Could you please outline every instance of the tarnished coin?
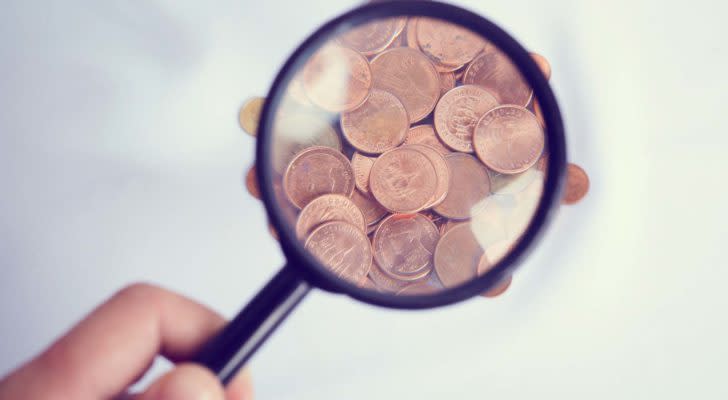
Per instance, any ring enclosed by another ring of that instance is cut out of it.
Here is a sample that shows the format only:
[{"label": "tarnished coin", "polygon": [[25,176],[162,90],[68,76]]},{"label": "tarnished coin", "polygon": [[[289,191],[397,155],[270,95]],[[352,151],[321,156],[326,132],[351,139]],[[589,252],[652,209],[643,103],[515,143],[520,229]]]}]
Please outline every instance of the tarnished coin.
[{"label": "tarnished coin", "polygon": [[239,123],[242,129],[251,136],[257,136],[257,131],[261,113],[265,98],[261,97],[253,97],[246,101],[242,106],[239,113]]},{"label": "tarnished coin", "polygon": [[495,108],[484,115],[476,125],[473,138],[473,145],[476,153],[483,163],[493,170],[501,173],[510,174],[520,173],[532,167],[539,159],[544,149],[545,141],[543,129],[533,114],[523,107],[509,105]]},{"label": "tarnished coin", "polygon": [[366,56],[370,56],[378,53],[387,48],[404,29],[406,22],[406,18],[401,17],[380,19],[360,25],[339,36],[337,40],[343,45],[352,49]]},{"label": "tarnished coin", "polygon": [[370,194],[369,185],[370,173],[372,165],[375,163],[376,158],[365,156],[357,152],[354,152],[351,162],[354,171],[356,188],[366,194]]},{"label": "tarnished coin", "polygon": [[315,199],[308,203],[302,210],[298,217],[295,228],[298,239],[305,239],[313,229],[326,222],[339,221],[347,222],[365,231],[367,226],[363,213],[359,208],[349,197],[338,194],[326,194]]},{"label": "tarnished coin", "polygon": [[353,50],[340,46],[328,45],[318,50],[308,61],[302,72],[302,81],[304,89],[309,99],[318,106],[330,112],[341,112],[353,109],[363,103],[368,96],[372,83],[372,72],[368,62],[365,57]]},{"label": "tarnished coin", "polygon": [[371,63],[373,87],[381,89],[394,94],[403,104],[412,123],[419,121],[431,113],[440,96],[440,76],[428,58],[418,51],[407,47],[401,47],[388,50],[375,57]]},{"label": "tarnished coin", "polygon": [[440,80],[441,96],[448,92],[456,86],[456,80],[454,72],[440,72]]},{"label": "tarnished coin", "polygon": [[355,226],[343,221],[334,221],[322,225],[314,230],[305,242],[305,248],[336,276],[344,279],[354,284],[361,284],[369,272],[372,262],[372,249],[368,238],[365,233]]},{"label": "tarnished coin", "polygon": [[473,234],[469,223],[463,223],[452,228],[442,236],[436,247],[434,255],[435,270],[440,280],[446,288],[451,288],[467,282],[473,279],[477,276],[477,267],[483,252],[483,250]]},{"label": "tarnished coin", "polygon": [[575,164],[569,163],[567,169],[566,185],[562,201],[563,204],[570,205],[577,203],[586,195],[589,189],[590,183],[588,176],[582,168]]},{"label": "tarnished coin", "polygon": [[474,157],[470,155],[462,153],[452,153],[445,156],[451,173],[451,179],[448,194],[442,203],[432,209],[436,212],[445,217],[458,220],[464,220],[471,217],[473,207],[486,198],[490,193],[490,182],[487,169]]},{"label": "tarnished coin", "polygon": [[406,286],[411,284],[411,282],[399,280],[391,277],[382,271],[382,269],[378,266],[376,262],[373,262],[371,268],[369,272],[369,278],[374,282],[376,287],[381,291],[387,293],[396,293]]},{"label": "tarnished coin", "polygon": [[388,211],[379,204],[369,195],[362,194],[360,190],[355,190],[351,198],[351,199],[359,208],[363,214],[366,225],[370,227],[378,222],[388,214]]},{"label": "tarnished coin", "polygon": [[442,141],[452,149],[463,152],[473,152],[473,132],[478,121],[489,111],[498,106],[497,100],[486,90],[478,86],[470,85],[463,85],[455,88],[446,93],[440,100],[435,108],[434,121],[435,129]]},{"label": "tarnished coin", "polygon": [[396,214],[388,217],[380,224],[373,237],[373,243],[374,259],[384,273],[396,279],[407,281],[412,281],[423,279],[431,272],[433,265],[433,253],[439,238],[439,232],[434,223],[427,218],[419,214]]},{"label": "tarnished coin", "polygon": [[305,149],[297,155],[289,165],[284,176],[283,187],[288,198],[297,208],[302,208],[314,199],[322,195],[331,193],[351,196],[355,187],[354,174],[351,164],[347,158],[339,152],[327,147],[316,146]]},{"label": "tarnished coin", "polygon": [[454,71],[472,60],[482,50],[485,45],[483,38],[476,33],[457,25],[441,20],[430,18],[420,18],[417,24],[417,40],[422,52],[430,58],[441,71]]},{"label": "tarnished coin", "polygon": [[409,296],[430,295],[434,294],[440,291],[440,289],[426,281],[407,285],[399,291],[396,295],[403,296]]},{"label": "tarnished coin", "polygon": [[256,176],[256,169],[253,165],[248,171],[246,175],[246,187],[248,191],[253,197],[257,199],[261,199],[261,196]]},{"label": "tarnished coin", "polygon": [[429,146],[420,144],[402,146],[405,148],[413,148],[423,153],[429,160],[435,169],[437,177],[436,190],[430,203],[425,208],[430,208],[436,206],[444,201],[447,195],[450,186],[451,174],[448,164],[443,155],[433,148]]},{"label": "tarnished coin", "polygon": [[324,114],[296,112],[289,114],[282,114],[274,120],[272,140],[272,153],[273,167],[276,172],[282,174],[292,159],[302,150],[314,146],[322,146],[329,147],[338,151],[342,151],[342,145],[340,137]]},{"label": "tarnished coin", "polygon": [[525,106],[529,103],[532,96],[532,90],[521,74],[518,69],[504,53],[494,46],[489,44],[485,48],[484,52],[473,60],[469,65],[464,75],[463,80],[464,84],[475,84],[483,87],[493,94],[500,104],[509,104]]},{"label": "tarnished coin", "polygon": [[453,152],[441,142],[436,133],[432,125],[420,125],[411,128],[408,132],[404,144],[420,144],[427,145],[433,148],[443,155],[446,155]]},{"label": "tarnished coin", "polygon": [[370,190],[374,197],[382,206],[395,213],[414,213],[426,208],[431,201],[437,190],[437,173],[434,166],[422,152],[411,148],[397,148],[382,154],[374,163],[371,169],[369,182]]},{"label": "tarnished coin", "polygon": [[410,125],[407,112],[397,97],[390,93],[378,89],[374,89],[367,100],[359,107],[351,111],[342,114],[340,121],[343,134],[349,143],[359,151],[372,154],[379,154],[399,146],[404,140]]}]

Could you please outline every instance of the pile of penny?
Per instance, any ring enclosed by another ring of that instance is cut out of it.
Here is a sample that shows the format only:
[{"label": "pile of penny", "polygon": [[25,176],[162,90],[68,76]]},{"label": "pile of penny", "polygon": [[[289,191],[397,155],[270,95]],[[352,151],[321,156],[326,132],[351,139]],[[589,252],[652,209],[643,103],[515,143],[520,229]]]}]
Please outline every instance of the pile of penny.
[{"label": "pile of penny", "polygon": [[[292,81],[273,125],[273,169],[280,177],[274,184],[279,203],[305,247],[334,274],[360,286],[395,294],[427,294],[462,284],[488,271],[510,251],[526,228],[540,199],[547,161],[543,120],[539,117],[531,89],[508,58],[493,45],[469,30],[433,18],[388,18],[358,26],[318,50]],[[510,283],[510,277],[486,295],[493,296],[503,293]],[[547,63],[541,56],[533,55],[547,77],[550,73]],[[241,113],[241,125],[257,127],[250,117]],[[254,186],[254,174],[248,173],[248,187]]]}]

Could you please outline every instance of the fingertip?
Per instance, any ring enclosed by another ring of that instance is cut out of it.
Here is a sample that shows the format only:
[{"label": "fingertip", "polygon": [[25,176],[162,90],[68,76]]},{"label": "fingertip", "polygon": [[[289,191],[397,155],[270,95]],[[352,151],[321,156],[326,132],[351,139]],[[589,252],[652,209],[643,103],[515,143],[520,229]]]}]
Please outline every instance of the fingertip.
[{"label": "fingertip", "polygon": [[240,373],[236,375],[226,388],[226,400],[252,400],[254,397],[252,379],[249,369],[245,369]]},{"label": "fingertip", "polygon": [[212,372],[205,368],[194,364],[181,364],[160,378],[155,382],[143,393],[137,398],[140,400],[225,400],[225,392],[221,384]]}]

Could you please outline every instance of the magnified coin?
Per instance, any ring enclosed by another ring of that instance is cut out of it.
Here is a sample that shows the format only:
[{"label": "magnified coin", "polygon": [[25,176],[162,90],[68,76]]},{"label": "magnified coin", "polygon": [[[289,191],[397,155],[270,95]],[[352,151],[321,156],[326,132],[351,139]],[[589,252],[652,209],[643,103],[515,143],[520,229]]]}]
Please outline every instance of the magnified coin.
[{"label": "magnified coin", "polygon": [[374,258],[384,273],[395,279],[407,281],[414,281],[424,278],[431,272],[433,265],[433,254],[439,238],[439,231],[433,222],[419,214],[409,215],[392,215],[383,220],[374,235],[373,242]]},{"label": "magnified coin", "polygon": [[497,100],[486,90],[480,87],[472,85],[465,85],[453,89],[445,94],[438,103],[435,109],[434,123],[436,131],[444,143],[454,150],[465,152],[473,152],[473,134],[475,126],[483,115],[498,106]]},{"label": "magnified coin", "polygon": [[349,143],[359,151],[372,154],[378,154],[399,146],[404,140],[409,128],[409,118],[403,105],[394,94],[375,89],[371,91],[369,98],[359,107],[351,111],[342,114],[341,119],[342,132]]},{"label": "magnified coin", "polygon": [[379,204],[370,195],[366,195],[357,190],[355,190],[351,198],[352,201],[358,206],[362,213],[367,226],[370,227],[378,222],[388,214],[388,211]]},{"label": "magnified coin", "polygon": [[496,47],[488,43],[485,47],[483,52],[470,63],[463,77],[464,84],[472,84],[482,86],[492,94],[497,99],[500,104],[509,104],[525,106],[529,103],[532,96],[532,90],[519,71],[507,56]]},{"label": "magnified coin", "polygon": [[452,228],[442,236],[435,249],[434,258],[435,269],[438,277],[445,287],[450,288],[454,287],[469,281],[477,276],[477,269],[483,250],[473,234],[469,223],[463,223]]},{"label": "magnified coin", "polygon": [[[283,174],[290,162],[300,151],[313,146],[323,146],[332,148],[340,152],[342,148],[341,138],[323,113],[297,112],[283,114],[275,120],[273,130],[273,142],[276,150],[273,154],[273,167],[276,172]],[[301,127],[307,127],[303,131]]]},{"label": "magnified coin", "polygon": [[366,234],[356,227],[346,222],[334,221],[322,225],[314,230],[305,242],[305,249],[309,251],[326,267],[337,276],[353,283],[360,283],[367,278],[372,262],[372,254],[370,242]]},{"label": "magnified coin", "polygon": [[342,221],[347,222],[365,231],[367,226],[363,213],[357,205],[348,197],[337,194],[328,194],[319,197],[308,203],[302,210],[298,217],[295,228],[297,236],[301,239],[305,239],[314,228],[324,223],[334,221]]},{"label": "magnified coin", "polygon": [[366,23],[356,27],[345,33],[338,38],[338,42],[366,56],[370,56],[379,53],[388,47],[397,37],[404,28],[407,21],[407,18],[386,18],[375,21]]},{"label": "magnified coin", "polygon": [[425,124],[412,127],[408,132],[404,144],[421,144],[429,146],[433,148],[443,155],[449,154],[453,151],[445,146],[438,137],[432,125]]},{"label": "magnified coin", "polygon": [[306,149],[299,153],[290,164],[284,176],[283,186],[286,194],[291,203],[301,209],[312,200],[322,195],[331,193],[351,196],[355,187],[354,172],[348,159],[342,153],[327,147],[315,146]]},{"label": "magnified coin", "polygon": [[355,151],[351,161],[355,176],[356,187],[365,194],[369,194],[369,181],[371,168],[376,158],[365,156]]},{"label": "magnified coin", "polygon": [[440,79],[441,95],[443,95],[452,89],[456,86],[456,80],[454,72],[440,72]]},{"label": "magnified coin", "polygon": [[420,18],[417,24],[417,40],[422,52],[432,60],[439,71],[454,71],[472,60],[483,49],[485,42],[480,36],[465,28],[440,20],[429,18]]},{"label": "magnified coin", "polygon": [[411,282],[404,281],[390,277],[390,276],[383,272],[376,262],[373,262],[371,268],[369,272],[369,276],[371,280],[375,283],[375,286],[379,291],[391,293],[396,293],[405,287],[411,284]]},{"label": "magnified coin", "polygon": [[431,201],[425,208],[431,208],[443,202],[447,195],[450,186],[451,174],[448,163],[442,154],[427,145],[417,144],[403,146],[402,148],[412,148],[419,151],[425,155],[435,169],[437,177],[436,188],[435,192]]},{"label": "magnified coin", "polygon": [[340,112],[354,109],[365,101],[368,96],[372,83],[372,72],[368,62],[365,57],[353,50],[341,46],[327,45],[321,49],[309,59],[302,72],[302,81],[304,89],[309,99],[318,106],[330,112]]},{"label": "magnified coin", "polygon": [[442,203],[433,208],[434,211],[445,217],[458,220],[464,220],[471,217],[471,212],[473,207],[487,197],[490,193],[490,182],[487,169],[474,157],[470,155],[462,153],[453,153],[445,156],[451,173],[451,180],[448,194]]},{"label": "magnified coin", "polygon": [[395,213],[415,213],[427,207],[433,199],[437,189],[437,172],[427,156],[417,150],[410,148],[397,148],[382,154],[373,164],[370,174],[370,190],[374,197],[382,206]]}]

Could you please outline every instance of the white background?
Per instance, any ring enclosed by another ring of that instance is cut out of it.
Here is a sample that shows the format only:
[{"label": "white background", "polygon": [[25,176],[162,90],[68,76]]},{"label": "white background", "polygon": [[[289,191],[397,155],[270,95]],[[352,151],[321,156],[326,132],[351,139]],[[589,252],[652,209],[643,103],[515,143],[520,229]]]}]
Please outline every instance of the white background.
[{"label": "white background", "polygon": [[[685,2],[635,0],[471,1],[458,2],[499,22],[526,46],[547,56],[553,64],[553,82],[567,124],[570,159],[584,166],[593,181],[589,197],[580,205],[561,209],[558,219],[505,296],[495,300],[476,299],[434,311],[410,313],[380,309],[321,292],[314,292],[252,360],[255,388],[260,399],[338,399],[407,398],[508,399],[557,398],[566,399],[727,398],[728,316],[725,289],[728,273],[724,255],[728,233],[726,183],[728,56],[725,2],[704,0]],[[0,23],[0,376],[29,358],[118,288],[137,280],[152,281],[191,296],[231,317],[283,263],[276,242],[269,236],[262,206],[248,195],[240,181],[252,161],[253,143],[236,125],[236,113],[244,98],[265,93],[279,65],[307,33],[356,2],[350,0],[268,1],[118,0],[65,2],[3,1]]]}]

